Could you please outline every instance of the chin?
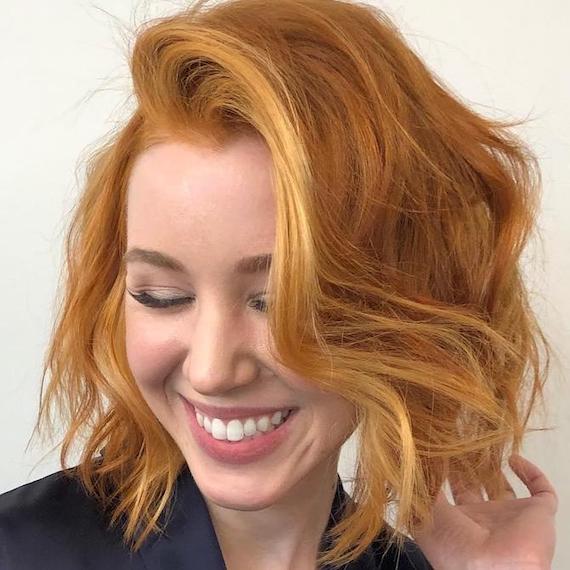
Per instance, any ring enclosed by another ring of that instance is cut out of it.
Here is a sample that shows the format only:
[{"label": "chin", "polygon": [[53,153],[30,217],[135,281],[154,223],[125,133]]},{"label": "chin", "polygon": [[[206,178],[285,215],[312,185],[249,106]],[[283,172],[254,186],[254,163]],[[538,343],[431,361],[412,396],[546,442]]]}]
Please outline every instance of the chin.
[{"label": "chin", "polygon": [[[290,491],[290,487],[279,480],[273,481],[260,471],[258,476],[251,472],[246,472],[231,474],[211,473],[207,470],[200,470],[198,472],[192,471],[197,485],[201,492],[207,500],[221,507],[243,511],[256,511],[264,509],[280,501]],[[285,479],[283,473],[279,478]]]}]

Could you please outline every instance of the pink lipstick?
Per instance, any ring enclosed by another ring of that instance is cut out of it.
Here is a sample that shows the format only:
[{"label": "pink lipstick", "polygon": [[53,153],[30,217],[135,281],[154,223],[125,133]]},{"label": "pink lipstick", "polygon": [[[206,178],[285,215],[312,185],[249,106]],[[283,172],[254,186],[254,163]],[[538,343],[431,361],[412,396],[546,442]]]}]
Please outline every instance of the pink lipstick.
[{"label": "pink lipstick", "polygon": [[[188,418],[191,431],[200,448],[212,458],[220,462],[237,465],[250,463],[261,459],[273,453],[286,439],[295,423],[298,409],[294,407],[284,421],[276,427],[265,433],[256,432],[255,436],[245,436],[239,441],[232,441],[213,438],[212,434],[207,432],[205,428],[200,426],[197,419],[195,408],[186,399],[182,398]],[[255,408],[256,414],[264,413],[264,408]],[[239,416],[233,415],[234,418]],[[274,411],[268,408],[269,411]]]}]

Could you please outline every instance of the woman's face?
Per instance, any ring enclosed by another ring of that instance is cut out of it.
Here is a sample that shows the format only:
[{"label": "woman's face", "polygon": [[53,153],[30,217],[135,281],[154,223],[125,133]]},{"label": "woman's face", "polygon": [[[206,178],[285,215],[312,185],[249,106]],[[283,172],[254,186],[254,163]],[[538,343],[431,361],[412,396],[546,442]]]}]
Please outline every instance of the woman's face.
[{"label": "woman's face", "polygon": [[[335,394],[325,393],[270,358],[266,305],[267,270],[237,271],[234,266],[241,258],[273,252],[275,235],[275,206],[272,192],[271,157],[267,146],[258,138],[242,136],[218,152],[180,142],[155,144],[138,157],[129,180],[127,232],[128,236],[125,305],[127,355],[130,368],[146,402],[180,448],[202,493],[217,505],[252,511],[278,502],[303,478],[316,479],[336,468],[340,447],[353,431],[353,406]],[[217,406],[230,413],[227,419],[222,411],[199,424],[191,403],[203,408]],[[279,414],[228,408],[259,407],[277,410],[296,409],[279,427]],[[179,300],[171,307],[159,308],[144,305],[155,300]],[[225,440],[229,421],[231,441]],[[135,248],[153,253],[133,253]]]}]

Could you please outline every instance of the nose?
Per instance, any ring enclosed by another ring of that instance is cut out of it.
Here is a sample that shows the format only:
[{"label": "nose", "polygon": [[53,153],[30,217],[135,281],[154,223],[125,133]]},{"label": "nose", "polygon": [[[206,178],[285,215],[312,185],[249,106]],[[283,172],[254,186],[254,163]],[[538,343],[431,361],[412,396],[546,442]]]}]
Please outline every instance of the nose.
[{"label": "nose", "polygon": [[215,396],[251,384],[258,380],[261,367],[259,356],[256,352],[255,333],[252,327],[251,317],[236,316],[234,320],[227,318],[227,313],[214,316],[210,314],[196,315],[195,324],[189,337],[187,354],[183,369],[186,380],[191,384],[193,390],[206,396]]}]

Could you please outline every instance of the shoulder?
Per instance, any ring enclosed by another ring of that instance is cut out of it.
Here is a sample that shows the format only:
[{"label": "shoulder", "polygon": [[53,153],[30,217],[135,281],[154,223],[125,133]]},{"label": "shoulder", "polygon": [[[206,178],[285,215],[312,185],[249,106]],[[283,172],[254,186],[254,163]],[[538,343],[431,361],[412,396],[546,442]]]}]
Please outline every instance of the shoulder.
[{"label": "shoulder", "polygon": [[39,529],[48,530],[73,520],[75,527],[85,523],[88,517],[96,513],[95,503],[84,491],[79,481],[75,475],[75,467],[66,472],[59,471],[32,482],[25,484],[0,495],[0,529],[4,532],[16,533],[22,530],[29,531]]},{"label": "shoulder", "polygon": [[40,526],[48,523],[50,525],[66,516],[69,507],[74,503],[81,502],[81,496],[75,488],[77,484],[62,471],[58,471],[35,481],[23,485],[0,495],[0,528],[3,533],[9,532],[13,534],[18,532],[24,527],[29,531],[31,526]]},{"label": "shoulder", "polygon": [[[68,495],[71,488],[72,478],[65,475],[63,471],[58,471],[42,478],[22,485],[11,490],[0,494],[0,517],[9,516],[14,514],[14,510],[24,510],[37,507],[37,505],[50,505],[55,497],[59,498],[63,495]],[[70,473],[74,472],[76,468],[73,468]]]},{"label": "shoulder", "polygon": [[95,500],[86,493],[73,468],[66,472],[60,471],[0,494],[0,567],[17,570],[30,568],[61,569],[85,567],[78,562],[87,556],[104,557],[122,553],[120,538],[116,532],[108,529],[104,517]]}]

